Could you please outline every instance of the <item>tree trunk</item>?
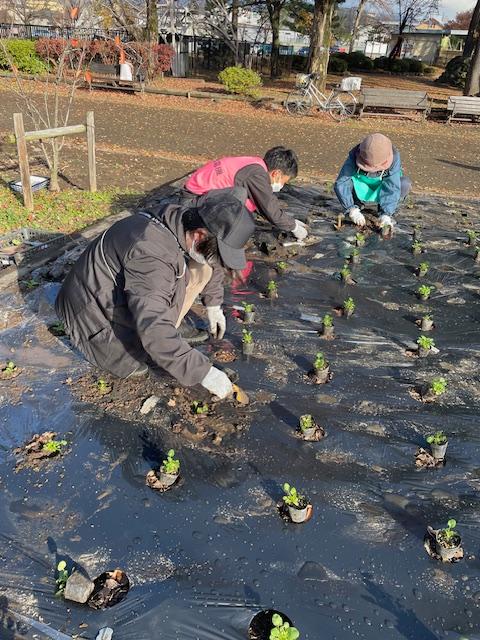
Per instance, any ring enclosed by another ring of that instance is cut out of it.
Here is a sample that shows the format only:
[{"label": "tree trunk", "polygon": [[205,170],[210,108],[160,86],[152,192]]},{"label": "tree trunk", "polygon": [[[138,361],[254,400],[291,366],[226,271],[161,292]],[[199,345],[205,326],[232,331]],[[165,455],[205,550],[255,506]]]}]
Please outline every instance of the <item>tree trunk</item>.
[{"label": "tree trunk", "polygon": [[60,191],[59,180],[58,182],[59,164],[59,142],[58,138],[53,138],[51,146],[52,150],[52,155],[50,165],[50,179],[49,190],[55,192]]},{"label": "tree trunk", "polygon": [[466,39],[463,53],[463,57],[468,58],[473,54],[475,47],[476,42],[479,36],[480,26],[480,0],[477,1],[471,20],[469,27],[469,31]]},{"label": "tree trunk", "polygon": [[480,36],[477,38],[475,50],[471,59],[466,81],[464,92],[465,96],[480,96]]},{"label": "tree trunk", "polygon": [[352,53],[354,50],[354,44],[359,28],[361,20],[365,6],[367,0],[360,0],[358,5],[354,23],[351,35],[351,40],[349,48],[349,53]]},{"label": "tree trunk", "polygon": [[157,5],[156,0],[147,0],[147,7],[145,35],[145,39],[149,42],[156,44],[158,43],[158,16]]},{"label": "tree trunk", "polygon": [[310,50],[308,66],[309,73],[315,73],[320,76],[316,83],[320,90],[324,90],[326,81],[332,33],[331,26],[334,13],[336,0],[315,0],[312,30],[310,42]]},{"label": "tree trunk", "polygon": [[400,57],[404,40],[404,39],[403,35],[399,35],[397,40],[392,50],[389,55],[390,60],[391,59],[395,59]]},{"label": "tree trunk", "polygon": [[239,50],[238,31],[239,9],[239,0],[232,0],[231,15],[232,32],[234,48],[235,65],[239,64]]},{"label": "tree trunk", "polygon": [[281,7],[279,3],[276,2],[269,6],[269,13],[272,31],[272,45],[270,65],[270,77],[273,79],[280,77],[281,74],[280,69],[280,29]]}]

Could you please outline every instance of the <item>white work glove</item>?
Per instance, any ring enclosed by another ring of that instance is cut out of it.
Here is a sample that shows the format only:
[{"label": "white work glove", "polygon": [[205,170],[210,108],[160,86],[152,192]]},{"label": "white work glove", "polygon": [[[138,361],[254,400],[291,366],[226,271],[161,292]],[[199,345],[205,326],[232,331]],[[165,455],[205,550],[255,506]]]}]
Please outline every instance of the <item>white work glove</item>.
[{"label": "white work glove", "polygon": [[295,219],[295,226],[292,231],[292,234],[298,239],[296,240],[303,241],[308,235],[308,230],[306,225],[301,221],[297,219]]},{"label": "white work glove", "polygon": [[224,314],[220,306],[211,306],[206,308],[209,324],[209,328],[210,332],[214,338],[218,339],[222,339],[225,333],[226,327],[226,319]]},{"label": "white work glove", "polygon": [[395,223],[393,218],[390,216],[386,214],[382,214],[378,219],[379,225],[382,228],[388,226],[393,227]]},{"label": "white work glove", "polygon": [[361,212],[359,208],[359,207],[354,206],[356,207],[351,208],[348,213],[350,220],[356,225],[361,227],[365,226],[366,222],[366,220],[364,216]]},{"label": "white work glove", "polygon": [[222,400],[233,393],[232,383],[226,374],[220,370],[212,366],[207,374],[201,382],[201,385],[208,390],[211,394],[216,396]]}]

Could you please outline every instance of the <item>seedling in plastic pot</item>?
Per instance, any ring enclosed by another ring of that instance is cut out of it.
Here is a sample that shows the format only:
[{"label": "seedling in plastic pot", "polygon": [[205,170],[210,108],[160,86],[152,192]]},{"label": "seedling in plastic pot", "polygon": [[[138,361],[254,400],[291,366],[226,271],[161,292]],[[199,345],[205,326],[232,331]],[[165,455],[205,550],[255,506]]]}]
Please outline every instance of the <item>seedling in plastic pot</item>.
[{"label": "seedling in plastic pot", "polygon": [[340,271],[340,275],[343,282],[347,284],[352,284],[353,282],[351,276],[351,272],[347,263],[345,263]]},{"label": "seedling in plastic pot", "polygon": [[329,381],[330,375],[330,366],[322,352],[318,352],[313,363],[313,368],[308,375],[315,384],[323,384]]},{"label": "seedling in plastic pot", "polygon": [[435,377],[431,381],[422,393],[423,400],[427,402],[432,402],[434,401],[446,392],[447,386],[447,381],[442,377]]},{"label": "seedling in plastic pot", "polygon": [[361,258],[359,249],[358,247],[354,247],[351,252],[349,258],[352,264],[357,264],[359,263]]},{"label": "seedling in plastic pot", "polygon": [[433,289],[433,287],[426,285],[422,285],[418,287],[417,292],[418,295],[421,300],[424,301],[428,300],[430,296]]},{"label": "seedling in plastic pot", "polygon": [[448,444],[448,439],[443,431],[439,431],[434,433],[427,436],[426,441],[430,446],[433,457],[437,460],[443,460],[445,457],[446,451]]},{"label": "seedling in plastic pot", "polygon": [[253,334],[249,331],[243,328],[242,333],[242,347],[244,355],[252,355],[254,351],[254,345]]},{"label": "seedling in plastic pot", "polygon": [[420,322],[421,330],[427,332],[433,329],[434,324],[433,319],[431,315],[427,314],[427,315],[423,316]]},{"label": "seedling in plastic pot", "polygon": [[255,320],[255,305],[251,303],[249,303],[243,302],[244,322],[246,324],[252,324]]},{"label": "seedling in plastic pot", "polygon": [[269,640],[296,640],[300,637],[300,633],[295,627],[291,627],[288,622],[284,622],[282,617],[278,614],[274,614],[272,617],[272,624],[273,626],[270,632]]},{"label": "seedling in plastic pot", "polygon": [[415,240],[412,244],[411,247],[412,253],[415,255],[419,255],[421,254],[423,250],[423,246],[421,242],[419,240]]},{"label": "seedling in plastic pot", "polygon": [[423,335],[421,335],[417,340],[418,349],[418,353],[419,357],[424,357],[428,356],[431,352],[431,350],[435,347],[435,343],[433,339]]},{"label": "seedling in plastic pot", "polygon": [[417,273],[419,277],[422,277],[426,275],[429,269],[429,263],[427,262],[421,262],[418,267]]},{"label": "seedling in plastic pot", "polygon": [[97,382],[97,388],[100,395],[106,395],[112,391],[112,387],[103,379],[99,379]]},{"label": "seedling in plastic pot", "polygon": [[357,247],[363,247],[365,244],[365,235],[362,233],[358,232],[355,236],[355,240]]},{"label": "seedling in plastic pot", "polygon": [[322,334],[325,338],[330,339],[334,337],[334,326],[333,317],[328,313],[323,316],[322,322]]},{"label": "seedling in plastic pot", "polygon": [[448,520],[446,528],[436,531],[436,550],[443,561],[450,561],[458,556],[462,541],[460,534],[455,530],[457,523],[454,518]]},{"label": "seedling in plastic pot", "polygon": [[209,406],[208,404],[201,401],[193,401],[192,405],[191,406],[192,413],[195,415],[204,415],[208,414],[209,410]]},{"label": "seedling in plastic pot", "polygon": [[325,430],[317,425],[312,415],[308,414],[301,416],[299,422],[300,432],[303,439],[308,440],[319,440],[325,436]]},{"label": "seedling in plastic pot", "polygon": [[57,570],[56,589],[55,596],[59,596],[63,595],[69,575],[67,568],[67,565],[65,561],[60,561],[57,566]]},{"label": "seedling in plastic pot", "polygon": [[475,230],[466,230],[467,237],[468,241],[469,246],[475,246],[478,239],[479,235]]},{"label": "seedling in plastic pot", "polygon": [[278,290],[276,282],[274,280],[270,280],[267,284],[267,297],[270,299],[274,299],[278,298]]},{"label": "seedling in plastic pot", "polygon": [[279,261],[278,263],[277,261],[276,268],[277,272],[281,275],[285,273],[288,269],[289,268],[289,264],[287,262],[283,261]]},{"label": "seedling in plastic pot", "polygon": [[343,306],[343,311],[344,315],[348,318],[352,316],[355,310],[356,306],[356,305],[352,297],[349,297],[344,301]]},{"label": "seedling in plastic pot", "polygon": [[167,458],[163,462],[160,468],[159,477],[159,481],[165,488],[170,486],[175,483],[179,475],[180,464],[179,460],[175,458],[175,451],[171,448],[167,453]]},{"label": "seedling in plastic pot", "polygon": [[304,522],[307,518],[308,506],[308,501],[305,496],[298,493],[295,487],[290,486],[288,483],[284,483],[283,488],[285,494],[283,497],[283,501],[287,506],[291,520],[296,523]]},{"label": "seedling in plastic pot", "polygon": [[59,441],[52,439],[44,444],[42,448],[43,450],[52,454],[53,455],[59,454],[62,450],[63,447],[67,446],[67,441],[63,440]]}]

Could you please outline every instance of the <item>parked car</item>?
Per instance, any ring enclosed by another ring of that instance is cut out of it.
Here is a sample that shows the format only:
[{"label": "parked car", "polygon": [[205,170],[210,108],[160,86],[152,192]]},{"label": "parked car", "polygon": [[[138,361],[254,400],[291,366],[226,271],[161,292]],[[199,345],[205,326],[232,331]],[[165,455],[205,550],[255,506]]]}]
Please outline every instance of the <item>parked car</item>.
[{"label": "parked car", "polygon": [[296,53],[296,55],[307,57],[309,56],[309,47],[301,47]]}]

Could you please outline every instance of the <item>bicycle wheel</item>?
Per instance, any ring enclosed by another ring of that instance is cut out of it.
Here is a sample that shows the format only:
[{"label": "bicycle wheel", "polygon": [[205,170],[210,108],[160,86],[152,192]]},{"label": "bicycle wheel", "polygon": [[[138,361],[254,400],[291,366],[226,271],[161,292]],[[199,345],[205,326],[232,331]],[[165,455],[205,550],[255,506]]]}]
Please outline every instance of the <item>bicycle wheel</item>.
[{"label": "bicycle wheel", "polygon": [[312,104],[312,100],[309,95],[297,92],[291,92],[288,96],[284,104],[287,111],[290,115],[306,115],[311,108]]},{"label": "bicycle wheel", "polygon": [[355,113],[357,105],[357,101],[354,95],[349,92],[342,92],[342,96],[337,95],[331,99],[327,106],[329,113],[334,120],[341,121],[353,117]]}]

